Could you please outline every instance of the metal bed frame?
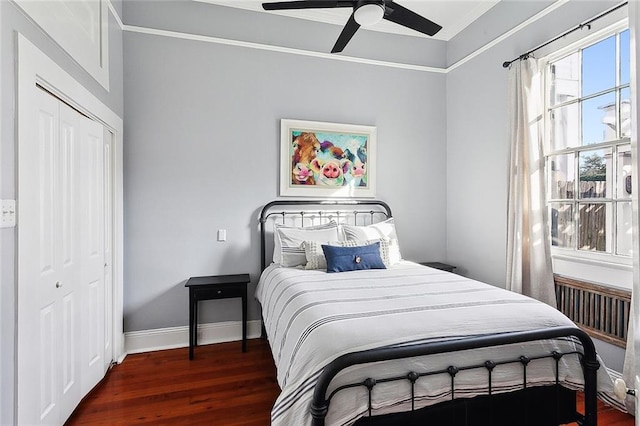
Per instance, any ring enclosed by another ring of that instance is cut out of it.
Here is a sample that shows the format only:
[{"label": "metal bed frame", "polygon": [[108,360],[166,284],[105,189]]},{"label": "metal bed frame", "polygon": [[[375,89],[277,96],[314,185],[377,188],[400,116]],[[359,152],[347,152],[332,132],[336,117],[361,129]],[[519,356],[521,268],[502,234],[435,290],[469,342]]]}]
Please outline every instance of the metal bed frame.
[{"label": "metal bed frame", "polygon": [[[305,217],[309,221],[315,221],[319,223],[324,223],[335,219],[339,224],[341,219],[351,220],[353,224],[358,224],[358,218],[364,221],[368,217],[368,224],[373,223],[376,216],[382,215],[385,219],[392,217],[391,209],[385,202],[378,200],[275,200],[265,205],[262,209],[260,214],[261,250],[261,272],[265,269],[267,262],[267,232],[269,220],[280,220],[283,224],[287,224],[287,218],[300,217],[299,226],[305,226]],[[296,208],[300,206],[306,206],[306,208]],[[370,209],[364,209],[367,205]]]},{"label": "metal bed frame", "polygon": [[[342,390],[355,387],[366,387],[369,397],[369,417],[364,417],[356,421],[357,425],[383,425],[402,424],[406,426],[422,424],[477,425],[502,425],[513,424],[514,418],[501,419],[494,407],[514,398],[524,398],[527,404],[535,407],[542,401],[554,401],[554,410],[547,415],[539,410],[535,413],[517,412],[518,424],[528,424],[539,426],[576,422],[583,426],[597,426],[597,371],[600,366],[592,339],[578,327],[555,327],[546,329],[508,333],[395,347],[384,347],[341,355],[325,367],[316,384],[310,410],[314,426],[324,426],[331,400]],[[530,341],[572,337],[578,339],[582,345],[583,350],[563,353],[555,351],[534,356],[522,355],[516,359],[497,362],[489,360],[480,365],[450,366],[444,370],[415,372],[411,371],[401,377],[371,378],[339,387],[327,395],[329,386],[333,378],[343,370],[351,366],[398,359],[505,345]],[[260,214],[261,250],[261,265],[263,271],[267,263],[267,230],[269,221],[287,223],[287,219],[299,218],[298,226],[306,226],[305,219],[311,224],[344,219],[357,224],[359,219],[372,223],[379,214],[385,219],[392,217],[391,209],[385,202],[378,200],[275,200],[265,205]],[[411,412],[372,416],[371,396],[376,384],[407,379],[411,385]],[[414,386],[417,380],[438,374],[448,374],[451,380],[451,401],[415,410]],[[576,411],[575,392],[559,385],[559,363],[563,356],[578,356],[584,375],[584,415]],[[473,369],[487,369],[489,390],[487,396],[455,399],[455,377],[459,372]],[[496,366],[509,363],[521,363],[523,368],[522,390],[498,394],[492,392],[492,372]],[[556,365],[556,384],[552,386],[527,387],[527,365],[543,358],[554,358]]]}]

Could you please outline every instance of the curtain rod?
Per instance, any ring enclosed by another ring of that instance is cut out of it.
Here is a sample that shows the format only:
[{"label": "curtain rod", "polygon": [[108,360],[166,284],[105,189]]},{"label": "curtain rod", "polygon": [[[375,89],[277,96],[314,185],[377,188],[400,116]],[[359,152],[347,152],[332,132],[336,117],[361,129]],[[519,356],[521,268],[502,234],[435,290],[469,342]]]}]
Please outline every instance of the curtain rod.
[{"label": "curtain rod", "polygon": [[508,68],[514,62],[518,60],[522,60],[528,58],[531,54],[540,49],[572,33],[585,27],[590,30],[591,26],[591,23],[627,5],[629,1],[624,1],[624,2],[605,11],[587,21],[584,22],[552,39],[539,45],[525,53],[510,61],[506,61],[502,64],[503,68]]}]

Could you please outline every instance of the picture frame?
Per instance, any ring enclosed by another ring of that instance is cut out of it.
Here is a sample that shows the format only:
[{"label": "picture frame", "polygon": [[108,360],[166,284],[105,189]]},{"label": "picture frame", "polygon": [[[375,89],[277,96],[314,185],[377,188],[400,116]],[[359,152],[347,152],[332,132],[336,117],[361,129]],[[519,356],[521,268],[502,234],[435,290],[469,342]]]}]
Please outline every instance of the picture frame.
[{"label": "picture frame", "polygon": [[375,126],[358,125],[286,119],[281,119],[280,196],[346,198],[375,197],[375,163],[377,130]]}]

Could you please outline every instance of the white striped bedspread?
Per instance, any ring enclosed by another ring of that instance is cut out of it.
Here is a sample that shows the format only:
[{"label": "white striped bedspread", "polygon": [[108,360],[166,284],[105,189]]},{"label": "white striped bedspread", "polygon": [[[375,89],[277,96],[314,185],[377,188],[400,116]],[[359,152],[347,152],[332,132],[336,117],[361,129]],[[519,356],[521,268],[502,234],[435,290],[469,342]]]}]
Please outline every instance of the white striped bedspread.
[{"label": "white striped bedspread", "polygon": [[[337,273],[270,266],[262,273],[255,295],[262,306],[264,323],[277,369],[277,379],[282,390],[272,410],[272,426],[311,425],[309,410],[314,386],[323,367],[339,356],[351,352],[380,347],[568,325],[574,324],[556,309],[528,297],[454,274],[404,261],[386,270],[368,270]],[[580,345],[577,339],[567,338],[444,354],[350,367],[335,377],[328,391],[343,384],[361,381],[368,377],[379,379],[405,375],[411,371],[421,372],[445,369],[451,365],[481,364],[488,360],[497,362],[525,355],[530,356],[549,354],[554,350],[569,351]],[[368,412],[367,388],[357,387],[338,392],[331,402],[326,425],[350,425]],[[372,395],[373,415],[410,410],[410,383],[404,380],[375,385]],[[451,399],[451,380],[447,373],[421,378],[415,383],[416,409]],[[470,397],[485,393],[489,390],[486,369],[460,371],[455,378],[455,397]],[[523,367],[518,363],[497,366],[493,372],[492,392],[505,392],[522,389]],[[527,369],[528,387],[555,383],[555,360],[532,360]],[[568,388],[580,388],[584,377],[576,354],[562,357],[559,370],[560,382]],[[598,374],[598,391],[612,390],[611,379],[602,364]]]}]

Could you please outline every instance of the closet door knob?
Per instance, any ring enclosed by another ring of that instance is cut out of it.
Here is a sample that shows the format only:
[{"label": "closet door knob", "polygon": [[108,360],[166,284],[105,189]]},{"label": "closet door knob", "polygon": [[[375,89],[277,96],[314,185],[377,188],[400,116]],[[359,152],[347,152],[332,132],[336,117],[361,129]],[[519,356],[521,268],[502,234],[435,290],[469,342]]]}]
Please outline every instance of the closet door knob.
[{"label": "closet door knob", "polygon": [[59,281],[57,281],[55,285],[57,287],[55,288],[60,288],[62,287],[62,283]]}]

